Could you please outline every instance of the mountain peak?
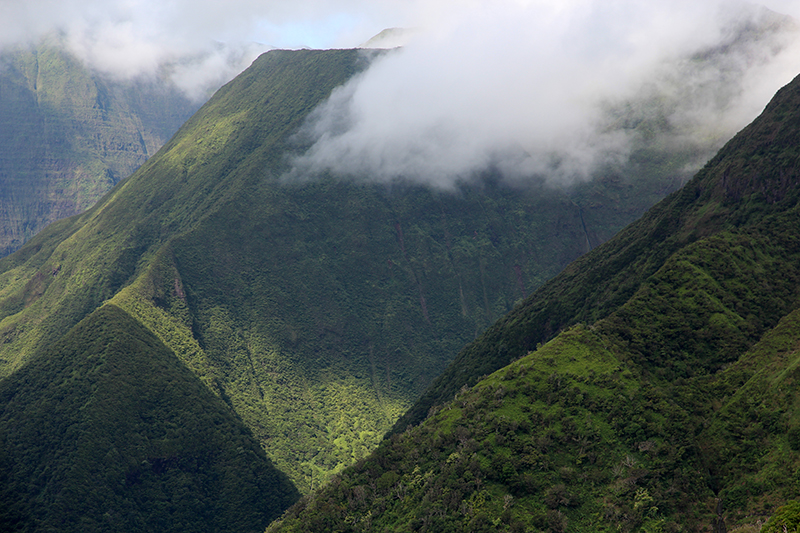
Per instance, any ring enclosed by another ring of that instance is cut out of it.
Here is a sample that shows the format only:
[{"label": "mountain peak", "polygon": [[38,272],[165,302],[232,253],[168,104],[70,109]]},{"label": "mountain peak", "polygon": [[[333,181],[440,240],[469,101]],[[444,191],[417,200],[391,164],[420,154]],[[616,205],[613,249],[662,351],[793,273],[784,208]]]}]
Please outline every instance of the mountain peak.
[{"label": "mountain peak", "polygon": [[411,28],[403,28],[396,27],[384,29],[380,32],[358,47],[359,48],[380,48],[384,49],[401,47],[404,46],[419,33],[419,30]]}]

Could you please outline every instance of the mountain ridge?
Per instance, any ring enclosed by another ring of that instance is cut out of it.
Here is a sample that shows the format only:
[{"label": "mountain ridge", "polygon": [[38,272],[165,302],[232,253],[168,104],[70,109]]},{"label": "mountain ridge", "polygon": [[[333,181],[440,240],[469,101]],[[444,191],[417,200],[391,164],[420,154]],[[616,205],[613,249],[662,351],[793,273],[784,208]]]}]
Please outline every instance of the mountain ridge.
[{"label": "mountain ridge", "polygon": [[[173,357],[172,352],[152,334],[119,308],[107,303],[77,325],[57,343],[38,354],[19,372],[0,382],[2,404],[0,433],[3,486],[0,497],[7,508],[0,517],[4,531],[56,528],[61,531],[103,530],[110,527],[133,531],[206,531],[210,525],[216,530],[258,531],[299,496],[287,478],[276,471],[257,442],[230,410]],[[183,400],[186,394],[194,399],[191,407]],[[50,382],[40,389],[43,376]]]},{"label": "mountain ridge", "polygon": [[[725,169],[719,170],[727,153],[750,149],[759,160],[775,146],[775,139],[781,131],[790,130],[779,145],[790,146],[798,131],[796,123],[785,124],[782,120],[800,100],[795,88],[796,80],[777,92],[760,116],[765,118],[752,123],[725,145],[715,157],[699,172],[697,177],[644,214],[642,218],[621,231],[607,246],[617,248],[614,252],[604,254],[602,263],[598,261],[599,252],[591,252],[572,263],[550,283],[543,287],[539,304],[533,296],[490,329],[488,336],[514,322],[517,316],[525,314],[530,325],[523,322],[505,332],[511,339],[493,337],[492,342],[498,346],[511,345],[516,349],[505,357],[501,355],[489,364],[468,359],[471,347],[467,347],[439,381],[463,379],[463,384],[471,385],[478,376],[493,371],[550,338],[559,330],[577,321],[592,322],[605,315],[603,310],[625,301],[637,288],[617,282],[619,295],[604,293],[609,284],[599,281],[607,278],[603,272],[615,272],[614,278],[628,277],[632,280],[642,277],[641,272],[653,273],[674,250],[701,237],[710,235],[727,225],[741,225],[747,221],[749,207],[736,205],[745,197],[761,191],[767,204],[777,203],[796,190],[799,176],[780,171],[772,188],[759,179],[759,174],[743,157],[724,161]],[[392,431],[401,431],[409,424],[419,421],[435,403],[454,393],[460,386],[453,385],[444,393],[435,392],[435,384],[424,396],[419,405],[412,408]],[[569,294],[568,286],[582,284],[595,287],[594,292],[583,297],[590,305],[601,309],[567,310],[576,314],[562,318],[564,311],[560,309],[560,294]],[[620,265],[631,265],[635,256],[644,257],[646,262],[634,276],[620,270]],[[779,160],[783,168],[799,155],[791,150],[783,150]],[[680,212],[684,207],[703,200],[701,212]],[[632,249],[634,239],[641,233],[647,233],[650,238]],[[731,183],[729,177],[732,172],[750,174]],[[658,246],[658,254],[641,254],[650,245]],[[476,368],[464,378],[455,378],[455,372]],[[530,309],[536,305],[546,305],[533,314]],[[679,212],[680,216],[671,218],[670,213]],[[664,242],[663,237],[671,234],[670,239]]]},{"label": "mountain ridge", "polygon": [[800,189],[797,182],[800,77],[778,92],[759,117],[729,142],[695,177],[609,241],[573,263],[465,349],[375,451],[316,494],[302,499],[267,531],[300,531],[312,526],[344,531],[418,530],[423,531],[726,531],[729,526],[757,527],[781,505],[796,497],[794,477],[800,465],[797,409],[792,400],[797,391],[798,306]]},{"label": "mountain ridge", "polygon": [[490,171],[450,192],[407,183],[379,184],[324,175],[288,184],[280,179],[291,163],[287,155],[303,149],[294,135],[331,91],[368,66],[369,52],[348,50],[270,52],[260,57],[247,71],[221,89],[159,151],[87,212],[51,225],[14,254],[0,260],[0,370],[8,384],[51,345],[61,342],[81,321],[113,305],[166,346],[168,351],[240,418],[273,463],[304,494],[316,489],[375,448],[384,432],[461,347],[574,258],[609,237],[623,223],[682,179],[681,169],[697,150],[672,152],[646,146],[632,155],[632,168],[606,169],[593,181],[564,192],[535,183],[515,188]]},{"label": "mountain ridge", "polygon": [[[509,187],[491,176],[448,193],[416,185],[349,182],[323,176],[291,184],[280,180],[289,163],[285,155],[302,149],[293,136],[308,115],[333,89],[367,66],[373,52],[343,51],[272,51],[260,57],[249,69],[217,92],[159,151],[87,212],[52,224],[14,254],[0,260],[0,374],[13,375],[34,352],[54,341],[109,299],[155,333],[213,391],[230,404],[266,448],[270,457],[305,493],[368,452],[453,353],[588,246],[606,238],[664,188],[675,187],[682,154],[635,184],[624,174],[609,173],[571,195],[534,184],[524,189]],[[627,197],[634,199],[633,206],[619,207]]]}]

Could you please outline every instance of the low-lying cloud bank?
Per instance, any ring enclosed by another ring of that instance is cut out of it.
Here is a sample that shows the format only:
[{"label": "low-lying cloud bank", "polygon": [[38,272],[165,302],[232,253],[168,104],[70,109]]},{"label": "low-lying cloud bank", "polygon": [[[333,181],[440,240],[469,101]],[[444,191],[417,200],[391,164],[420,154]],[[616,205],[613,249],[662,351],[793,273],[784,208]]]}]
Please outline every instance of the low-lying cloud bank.
[{"label": "low-lying cloud bank", "polygon": [[0,1],[0,50],[30,44],[38,44],[43,38],[65,47],[90,67],[115,79],[125,79],[166,75],[191,97],[203,99],[214,89],[240,72],[269,47],[236,39],[236,27],[241,30],[240,35],[247,35],[251,25],[243,11],[236,17],[224,11],[225,3],[200,1],[193,5],[183,0],[169,2],[146,0],[44,0]]},{"label": "low-lying cloud bank", "polygon": [[[488,168],[498,168],[510,177],[544,176],[552,182],[567,183],[586,178],[603,166],[623,164],[641,142],[683,143],[712,150],[755,117],[776,90],[798,73],[798,26],[790,19],[752,4],[723,0],[351,0],[0,0],[0,48],[38,42],[44,35],[54,35],[92,68],[118,78],[165,75],[198,100],[248,66],[259,54],[273,47],[356,47],[384,28],[405,27],[414,31],[383,36],[411,38],[404,48],[380,56],[365,73],[340,89],[314,115],[300,137],[309,150],[294,160],[293,176],[308,177],[324,173],[389,181],[400,177],[450,186]],[[773,9],[800,9],[796,0],[765,0]]]},{"label": "low-lying cloud bank", "polygon": [[650,2],[585,0],[557,4],[500,0],[491,3],[475,2],[415,34],[409,45],[377,58],[366,72],[336,91],[326,104],[317,109],[297,139],[309,149],[294,159],[290,178],[306,178],[324,173],[386,181],[402,178],[448,187],[492,167],[511,178],[540,176],[553,183],[570,183],[587,178],[603,166],[623,164],[634,149],[645,141],[662,145],[692,143],[710,153],[758,114],[775,91],[798,73],[800,54],[797,25],[789,18],[752,4],[663,0]]},{"label": "low-lying cloud bank", "polygon": [[0,0],[0,49],[38,43],[45,36],[55,36],[90,67],[119,79],[167,74],[189,94],[205,98],[208,90],[230,79],[247,67],[261,53],[272,48],[356,46],[387,26],[413,23],[414,17],[426,4],[458,4],[459,0],[245,0]]}]

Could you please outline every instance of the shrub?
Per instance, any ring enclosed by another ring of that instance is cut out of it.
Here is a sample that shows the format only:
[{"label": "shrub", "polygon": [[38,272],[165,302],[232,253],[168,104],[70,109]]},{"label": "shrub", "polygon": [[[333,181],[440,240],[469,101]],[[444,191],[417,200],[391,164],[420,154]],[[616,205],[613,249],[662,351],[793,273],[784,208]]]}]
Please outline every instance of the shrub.
[{"label": "shrub", "polygon": [[800,532],[800,502],[796,501],[790,501],[783,506],[777,509],[775,513],[764,526],[761,531],[763,533],[793,533]]}]

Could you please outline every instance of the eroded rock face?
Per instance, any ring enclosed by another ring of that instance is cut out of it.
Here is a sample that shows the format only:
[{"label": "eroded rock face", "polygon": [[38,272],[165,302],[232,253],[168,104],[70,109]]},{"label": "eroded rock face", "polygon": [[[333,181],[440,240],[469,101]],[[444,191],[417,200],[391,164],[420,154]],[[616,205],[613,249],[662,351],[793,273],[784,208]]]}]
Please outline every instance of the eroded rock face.
[{"label": "eroded rock face", "polygon": [[9,254],[47,225],[57,220],[83,211],[92,205],[116,183],[131,173],[156,151],[199,106],[166,82],[153,80],[112,81],[92,72],[53,41],[35,47],[7,50],[0,54],[0,257]]}]

